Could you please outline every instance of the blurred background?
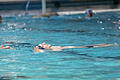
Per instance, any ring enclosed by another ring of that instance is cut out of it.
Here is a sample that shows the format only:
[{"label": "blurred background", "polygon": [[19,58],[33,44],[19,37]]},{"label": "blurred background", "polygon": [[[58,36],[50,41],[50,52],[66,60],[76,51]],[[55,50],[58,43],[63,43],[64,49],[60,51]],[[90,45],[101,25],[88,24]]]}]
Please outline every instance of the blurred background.
[{"label": "blurred background", "polygon": [[[87,8],[97,9],[95,8],[100,9],[109,9],[120,8],[120,0],[45,0],[46,2],[46,6],[48,11],[52,10],[55,11],[70,11],[81,10],[85,10]],[[26,5],[27,6],[29,10],[33,10],[40,9],[42,8],[41,4],[42,6],[42,0],[0,0],[0,10],[16,10],[14,9],[24,10],[26,9]]]}]

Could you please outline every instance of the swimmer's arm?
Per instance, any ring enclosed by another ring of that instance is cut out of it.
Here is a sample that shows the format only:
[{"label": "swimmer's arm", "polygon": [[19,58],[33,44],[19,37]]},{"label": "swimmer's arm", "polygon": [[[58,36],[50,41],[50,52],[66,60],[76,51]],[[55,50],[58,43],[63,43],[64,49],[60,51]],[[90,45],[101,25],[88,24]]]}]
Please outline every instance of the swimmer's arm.
[{"label": "swimmer's arm", "polygon": [[119,44],[96,44],[91,46],[96,47],[105,47],[116,46],[120,46]]},{"label": "swimmer's arm", "polygon": [[39,15],[33,16],[33,18],[37,18],[44,17],[48,17],[49,19],[49,16],[44,14]]},{"label": "swimmer's arm", "polygon": [[52,48],[52,51],[63,51],[61,50],[66,49],[77,48],[88,48],[85,46],[64,46],[64,47]]},{"label": "swimmer's arm", "polygon": [[51,13],[46,13],[35,16],[33,16],[33,18],[37,18],[44,17],[48,17],[49,19],[49,17],[54,15],[58,16],[60,15],[56,12],[49,12]]},{"label": "swimmer's arm", "polygon": [[86,48],[86,46],[65,46],[63,47],[62,48],[62,49],[66,49],[75,48]]},{"label": "swimmer's arm", "polygon": [[[106,47],[113,46],[117,46],[119,45],[111,44],[97,44],[93,45],[83,46],[83,48],[93,48],[91,47],[95,48],[100,47]],[[79,48],[79,47],[78,46],[78,48]]]},{"label": "swimmer's arm", "polygon": [[62,47],[58,46],[54,46],[56,47],[52,47],[51,50],[54,51],[63,51],[61,50],[66,49],[77,48],[87,48],[84,46],[64,46]]},{"label": "swimmer's arm", "polygon": [[62,51],[62,49],[52,49],[52,51]]},{"label": "swimmer's arm", "polygon": [[4,47],[1,47],[0,49],[14,49],[12,47],[8,46]]},{"label": "swimmer's arm", "polygon": [[113,44],[96,44],[94,45],[82,46],[66,46],[62,47],[62,49],[66,49],[75,48],[92,48],[93,47],[94,48],[99,47],[103,47],[116,46],[120,46],[120,45],[115,44],[117,45]]}]

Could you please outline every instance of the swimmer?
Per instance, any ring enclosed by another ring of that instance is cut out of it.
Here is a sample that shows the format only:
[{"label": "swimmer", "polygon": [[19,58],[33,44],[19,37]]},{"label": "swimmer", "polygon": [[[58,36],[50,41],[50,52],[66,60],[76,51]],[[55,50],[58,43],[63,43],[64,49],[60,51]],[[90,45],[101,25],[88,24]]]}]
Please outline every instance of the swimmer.
[{"label": "swimmer", "polygon": [[93,11],[90,9],[86,9],[85,11],[86,17],[93,17]]},{"label": "swimmer", "polygon": [[9,46],[5,46],[5,48],[2,44],[0,48],[1,49],[13,49],[13,48]]},{"label": "swimmer", "polygon": [[112,23],[119,25],[120,25],[120,21],[115,21]]},{"label": "swimmer", "polygon": [[116,44],[98,44],[86,46],[52,46],[45,43],[41,43],[43,44],[40,44],[35,47],[34,48],[34,52],[44,52],[45,49],[49,49],[53,51],[62,51],[64,49],[79,48],[91,48],[102,47],[115,46],[120,46]]},{"label": "swimmer", "polygon": [[46,17],[50,18],[48,17],[54,16],[58,16],[60,15],[56,12],[49,12],[39,15],[32,17],[35,18]]}]

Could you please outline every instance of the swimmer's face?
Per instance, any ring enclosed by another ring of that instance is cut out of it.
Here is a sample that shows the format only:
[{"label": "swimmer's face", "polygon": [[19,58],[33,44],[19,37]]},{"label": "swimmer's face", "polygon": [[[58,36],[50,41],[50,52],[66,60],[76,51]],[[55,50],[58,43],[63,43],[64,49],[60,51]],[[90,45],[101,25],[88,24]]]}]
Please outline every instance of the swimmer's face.
[{"label": "swimmer's face", "polygon": [[47,43],[42,43],[42,47],[46,49],[49,49],[51,45],[45,44]]}]

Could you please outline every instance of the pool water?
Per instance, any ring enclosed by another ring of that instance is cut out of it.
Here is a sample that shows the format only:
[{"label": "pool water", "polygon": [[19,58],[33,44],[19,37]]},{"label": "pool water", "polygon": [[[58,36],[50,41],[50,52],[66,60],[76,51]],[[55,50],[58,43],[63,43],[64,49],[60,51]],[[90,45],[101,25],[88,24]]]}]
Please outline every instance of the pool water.
[{"label": "pool water", "polygon": [[52,45],[61,46],[70,46],[68,45],[76,46],[80,46],[98,44],[105,44],[103,43],[112,44],[120,44],[120,11],[115,11],[117,12],[109,12],[99,13],[95,14],[93,18],[89,19],[84,18],[84,14],[74,15],[69,15],[63,16],[63,15],[56,17],[57,16],[53,16],[50,18],[39,18],[35,19],[30,15],[14,15],[7,17],[3,17],[3,21],[0,25],[0,43],[1,45],[10,46],[14,48],[15,49],[9,50],[0,50],[0,80],[55,80],[120,80],[120,47],[118,46],[109,47],[93,48],[70,49],[68,49],[61,51],[53,51],[47,50],[43,53],[34,53],[33,48],[34,46],[43,42],[45,42]]}]

